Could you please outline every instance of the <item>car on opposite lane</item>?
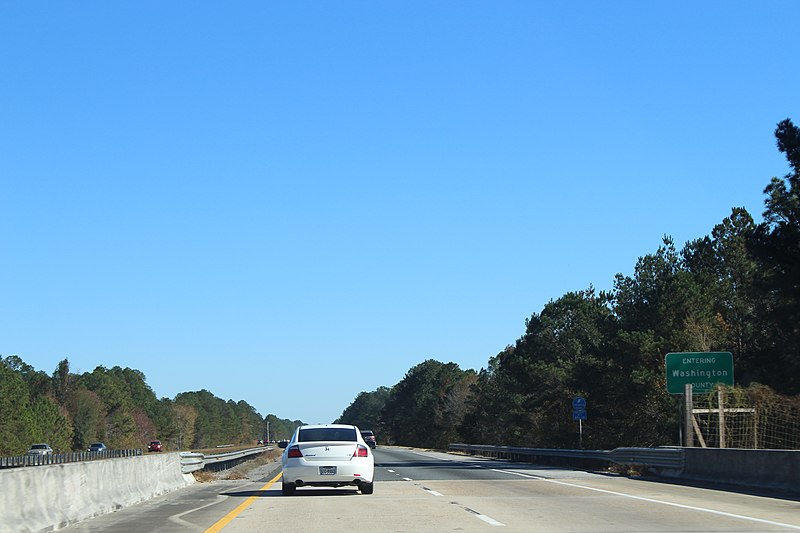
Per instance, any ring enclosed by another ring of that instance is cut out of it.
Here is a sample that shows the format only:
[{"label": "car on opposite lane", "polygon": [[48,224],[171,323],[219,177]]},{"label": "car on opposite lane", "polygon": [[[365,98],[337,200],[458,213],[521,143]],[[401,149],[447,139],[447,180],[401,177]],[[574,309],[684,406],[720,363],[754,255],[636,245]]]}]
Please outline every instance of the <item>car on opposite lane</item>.
[{"label": "car on opposite lane", "polygon": [[326,486],[331,487],[356,486],[362,494],[372,494],[374,490],[374,456],[355,425],[331,424],[327,425],[305,425],[297,428],[288,443],[279,443],[285,448],[282,457],[282,494],[293,495],[298,487],[311,486]]},{"label": "car on opposite lane", "polygon": [[102,452],[107,450],[107,448],[105,444],[101,442],[94,442],[96,443],[91,443],[88,449],[89,452]]},{"label": "car on opposite lane", "polygon": [[158,440],[155,440],[150,442],[148,446],[148,451],[153,452],[159,452],[163,451],[163,447],[162,443]]},{"label": "car on opposite lane", "polygon": [[38,444],[33,444],[30,448],[26,453],[26,455],[33,455],[31,456],[40,455],[53,455],[53,450],[48,444],[42,443],[36,443]]}]

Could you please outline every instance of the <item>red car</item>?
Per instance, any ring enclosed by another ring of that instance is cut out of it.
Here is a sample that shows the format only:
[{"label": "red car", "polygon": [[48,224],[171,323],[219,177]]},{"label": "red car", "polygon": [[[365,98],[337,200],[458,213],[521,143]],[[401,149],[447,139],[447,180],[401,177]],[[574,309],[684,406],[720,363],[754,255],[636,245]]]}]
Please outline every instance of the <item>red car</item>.
[{"label": "red car", "polygon": [[163,451],[163,446],[161,442],[157,440],[153,441],[152,440],[148,446],[148,451],[153,452],[159,452]]}]

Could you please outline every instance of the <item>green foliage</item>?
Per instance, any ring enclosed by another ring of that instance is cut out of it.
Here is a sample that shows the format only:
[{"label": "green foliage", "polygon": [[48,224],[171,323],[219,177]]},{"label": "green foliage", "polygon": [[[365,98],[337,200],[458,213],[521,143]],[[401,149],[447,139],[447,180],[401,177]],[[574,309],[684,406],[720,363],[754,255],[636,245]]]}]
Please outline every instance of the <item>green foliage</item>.
[{"label": "green foliage", "polygon": [[386,439],[390,442],[397,442],[418,446],[443,447],[457,435],[456,430],[465,413],[459,409],[463,405],[470,383],[463,380],[475,378],[475,371],[462,371],[455,362],[445,364],[429,359],[408,371],[403,380],[392,388],[381,415],[385,423]]},{"label": "green foliage", "polygon": [[0,411],[3,417],[3,421],[0,425],[0,455],[17,455],[25,452],[31,443],[33,424],[33,417],[29,406],[30,394],[22,372],[18,370],[19,367],[14,360],[0,359]]},{"label": "green foliage", "polygon": [[269,440],[288,440],[293,434],[296,428],[304,423],[299,420],[280,419],[272,414],[268,414],[265,418],[264,423],[269,422]]},{"label": "green foliage", "polygon": [[381,413],[390,395],[390,389],[387,387],[381,387],[371,392],[361,392],[351,404],[344,410],[342,414],[334,423],[352,424],[357,426],[362,429],[382,432],[383,422],[381,419]]},{"label": "green foliage", "polygon": [[198,414],[197,409],[191,405],[174,403],[172,406],[172,419],[175,425],[175,447],[179,450],[184,450],[194,442],[196,425]]},{"label": "green foliage", "polygon": [[5,365],[17,372],[23,379],[27,385],[28,391],[31,397],[51,395],[53,386],[51,378],[44,371],[37,371],[31,366],[25,363],[18,356],[12,355],[5,359]]},{"label": "green foliage", "polygon": [[[113,448],[138,448],[143,446],[150,437],[146,434],[154,425],[147,414],[147,410],[153,410],[157,400],[152,390],[146,385],[144,376],[141,372],[128,368],[114,367],[109,370],[99,365],[92,373],[85,373],[78,378],[76,385],[96,394],[103,404],[105,426],[103,431],[105,444]],[[73,412],[74,418],[78,412]]]},{"label": "green foliage", "polygon": [[68,409],[71,414],[73,425],[72,449],[79,450],[86,449],[91,442],[106,441],[105,414],[105,409],[102,402],[96,393],[85,389],[78,389],[70,397]]},{"label": "green foliage", "polygon": [[175,402],[176,406],[186,406],[192,408],[196,414],[192,441],[184,440],[184,445],[197,449],[206,448],[229,444],[253,444],[265,434],[264,421],[252,406],[243,401],[237,403],[230,400],[226,402],[206,390],[182,393],[176,397]]},{"label": "green foliage", "polygon": [[786,155],[791,171],[783,179],[774,177],[764,191],[767,196],[765,201],[764,222],[758,225],[750,246],[763,274],[757,286],[760,298],[757,312],[761,319],[758,324],[763,334],[754,350],[754,358],[760,361],[763,374],[754,371],[753,379],[770,385],[779,392],[790,394],[800,391],[800,294],[800,130],[788,118],[777,125],[775,133],[778,149]]},{"label": "green foliage", "polygon": [[[157,399],[141,371],[116,366],[110,369],[100,366],[80,376],[70,373],[68,359],[61,360],[52,376],[34,369],[17,356],[0,358],[0,412],[6,413],[0,426],[0,455],[16,455],[24,453],[33,442],[48,442],[56,451],[85,450],[92,441],[103,441],[111,448],[143,448],[150,440],[161,439],[167,448],[182,449],[229,444],[253,444],[264,435],[265,422],[253,407],[243,401],[223,400],[206,391],[180,394],[174,401],[167,398]],[[278,431],[289,436],[300,422],[277,419],[270,415]]]},{"label": "green foliage", "polygon": [[64,453],[71,450],[72,428],[69,420],[61,410],[54,400],[44,396],[39,396],[30,407],[34,423],[30,435],[32,441],[49,443],[56,453]]},{"label": "green foliage", "polygon": [[66,404],[68,398],[71,394],[74,380],[74,376],[70,372],[68,359],[61,360],[53,374],[51,382],[54,395],[57,402],[62,405]]}]

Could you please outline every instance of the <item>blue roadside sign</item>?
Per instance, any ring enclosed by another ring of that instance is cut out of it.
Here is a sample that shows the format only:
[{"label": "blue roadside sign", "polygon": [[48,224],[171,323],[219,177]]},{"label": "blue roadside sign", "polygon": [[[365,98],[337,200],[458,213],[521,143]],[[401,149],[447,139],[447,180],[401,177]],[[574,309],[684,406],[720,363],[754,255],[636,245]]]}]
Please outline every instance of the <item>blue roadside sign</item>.
[{"label": "blue roadside sign", "polygon": [[580,397],[576,397],[572,400],[573,414],[573,420],[587,420],[587,416],[586,407],[587,403],[585,398],[578,396]]}]

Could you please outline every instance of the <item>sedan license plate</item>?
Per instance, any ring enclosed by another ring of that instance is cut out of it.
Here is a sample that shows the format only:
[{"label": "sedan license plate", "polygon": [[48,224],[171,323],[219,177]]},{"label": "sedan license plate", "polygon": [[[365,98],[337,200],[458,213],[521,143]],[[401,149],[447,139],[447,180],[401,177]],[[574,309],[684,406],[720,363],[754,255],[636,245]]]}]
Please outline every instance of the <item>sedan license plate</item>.
[{"label": "sedan license plate", "polygon": [[319,469],[319,474],[322,475],[336,475],[337,467],[335,466],[320,466]]}]

